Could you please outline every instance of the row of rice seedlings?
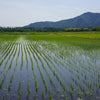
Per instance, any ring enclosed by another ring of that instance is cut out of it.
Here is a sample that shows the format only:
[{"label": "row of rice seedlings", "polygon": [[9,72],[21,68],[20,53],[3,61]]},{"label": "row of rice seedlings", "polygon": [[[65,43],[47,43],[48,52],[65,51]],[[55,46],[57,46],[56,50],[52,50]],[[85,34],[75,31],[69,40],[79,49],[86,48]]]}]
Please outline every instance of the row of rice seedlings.
[{"label": "row of rice seedlings", "polygon": [[11,68],[11,67],[13,60],[15,57],[17,50],[17,49],[16,47],[12,58],[9,66],[7,70],[7,73]]},{"label": "row of rice seedlings", "polygon": [[[91,70],[86,73],[88,74],[89,73],[90,78],[93,79],[98,79],[98,73],[100,72],[96,72],[96,73],[92,70]],[[96,65],[95,68],[96,70]],[[89,78],[89,77],[88,76],[88,78]]]},{"label": "row of rice seedlings", "polygon": [[[54,67],[56,71],[59,72],[60,75],[64,76],[66,78],[65,75],[62,74],[58,67],[56,67],[52,60],[51,60],[52,58],[48,57],[48,55],[45,54],[43,51],[41,55],[42,57],[45,59],[46,62],[47,62],[47,64],[51,70],[50,66],[51,66],[49,63],[50,62]],[[45,56],[43,57],[43,55]],[[40,52],[41,53],[41,51]],[[47,61],[47,60],[49,60]],[[48,61],[50,61],[48,62]],[[52,69],[52,70],[54,70]],[[62,69],[62,68],[61,69]]]},{"label": "row of rice seedlings", "polygon": [[43,62],[40,57],[36,52],[34,49],[34,51],[35,53],[39,59],[41,63],[43,68],[47,74],[49,78],[51,84],[53,84],[53,81],[50,75],[49,74],[49,73],[46,68]]},{"label": "row of rice seedlings", "polygon": [[[46,59],[42,56],[51,70],[56,77],[57,79],[60,83],[63,89],[65,90],[65,86],[64,85],[57,74],[56,72],[55,74],[55,69],[54,71],[48,62],[47,59]],[[34,49],[33,47],[31,47],[34,51],[35,53],[38,57],[41,62],[41,58],[40,57]],[[51,80],[51,77],[48,78]],[[42,66],[44,66],[43,64],[42,62]],[[43,68],[46,69],[45,67]],[[53,82],[52,80],[51,82]],[[36,49],[37,48],[35,48],[35,49]],[[39,54],[39,51],[38,52]],[[41,53],[40,52],[40,54],[41,54]]]},{"label": "row of rice seedlings", "polygon": [[[50,67],[52,66],[49,63],[50,62],[53,66],[57,72],[58,71],[62,75],[61,71],[59,69],[58,67],[55,67],[55,65],[52,60],[51,60],[52,58],[48,57],[48,55],[45,54],[43,51],[41,51],[39,52],[37,49],[38,53],[40,53],[40,54],[45,60],[50,69],[51,69]],[[41,53],[41,52],[43,52]],[[47,60],[49,60],[47,61]],[[50,61],[48,62],[48,61]],[[40,49],[39,49],[40,50]],[[58,61],[57,61],[58,62]],[[55,62],[56,63],[56,62]],[[61,68],[62,68],[62,67]],[[53,70],[53,69],[52,69]]]},{"label": "row of rice seedlings", "polygon": [[[49,73],[46,68],[42,60],[35,50],[34,51],[35,53],[39,59],[41,63],[43,68],[47,74],[52,85],[53,82],[51,76],[50,77]],[[32,52],[33,48],[32,47],[32,51],[29,45],[29,47],[32,53],[33,51]],[[45,59],[44,58],[44,60],[45,60]]]},{"label": "row of rice seedlings", "polygon": [[[62,74],[60,70],[59,71],[58,67],[56,67],[54,63],[52,61],[48,56],[44,54],[45,56],[45,58],[44,58],[47,63],[47,64],[52,71],[53,72],[54,72],[53,74],[55,75],[55,72],[55,71],[54,71],[49,63],[49,62],[54,66],[54,67],[57,73],[58,71],[59,73],[63,78],[65,77],[64,81],[65,79],[66,81],[66,76]],[[59,81],[61,85],[62,85],[64,90],[65,90],[65,87],[61,80]],[[58,76],[56,76],[57,78],[58,81]],[[48,59],[49,61],[48,63]]]},{"label": "row of rice seedlings", "polygon": [[49,93],[48,100],[52,100],[51,89],[49,87]]},{"label": "row of rice seedlings", "polygon": [[25,49],[25,45],[24,48],[26,58],[26,62],[27,72],[28,70],[28,60],[27,53]]},{"label": "row of rice seedlings", "polygon": [[[23,61],[21,60],[21,63],[19,68],[20,68],[20,80],[18,85],[18,97],[17,97],[17,100],[20,100],[21,96],[22,93],[21,93],[21,78],[22,78],[21,66],[23,65]],[[23,51],[22,51],[22,44],[21,44],[23,42],[19,43],[19,48],[20,49],[18,53],[22,53]],[[21,47],[21,48],[20,48]],[[21,55],[22,56],[22,55]],[[22,59],[23,59],[23,58]]]},{"label": "row of rice seedlings", "polygon": [[20,68],[22,71],[23,63],[23,55],[22,44],[21,47],[21,64]]},{"label": "row of rice seedlings", "polygon": [[[65,63],[64,63],[62,58],[58,57],[58,55],[54,56],[56,55],[50,56],[49,54],[50,57],[54,59],[54,60],[58,65],[63,67],[66,66]],[[55,53],[54,52],[54,54],[55,54]]]},{"label": "row of rice seedlings", "polygon": [[[57,74],[57,73],[55,73],[55,71],[52,68],[47,60],[47,59],[42,56],[41,53],[40,53],[41,56],[44,58],[45,61],[45,60],[48,66],[48,65],[52,72],[54,72],[53,74],[55,75],[58,81],[59,81],[64,91],[65,90],[65,87],[63,83]],[[52,80],[51,82],[53,82]],[[39,52],[39,51],[38,51]],[[51,77],[50,77],[51,78]],[[50,80],[51,80],[51,79]]]},{"label": "row of rice seedlings", "polygon": [[[73,78],[72,76],[73,83],[75,80],[75,84],[76,84],[76,80],[77,78],[80,82],[81,73],[79,72],[77,72],[77,65],[76,67],[74,64],[75,68],[72,67],[68,67],[71,68],[68,70],[72,73],[74,73],[72,74],[76,77],[73,79]],[[73,71],[72,69],[73,68]],[[85,74],[85,76],[86,76],[86,75]],[[73,65],[72,65],[72,66],[73,66]]]},{"label": "row of rice seedlings", "polygon": [[[56,73],[56,77],[59,81],[64,91],[65,91],[65,87],[62,81],[60,80],[58,75]],[[39,51],[38,52],[43,58],[46,62],[50,69],[52,69],[52,70],[54,73],[53,73],[55,76],[55,71],[53,70],[47,60],[43,57]],[[52,77],[49,77],[50,81],[51,79],[50,78]],[[37,50],[36,48],[35,46],[35,50]],[[64,97],[66,98],[65,94]],[[54,82],[52,81],[51,81],[49,82]],[[35,52],[36,52],[37,51],[35,51]],[[39,55],[39,57],[40,57],[40,56]]]},{"label": "row of rice seedlings", "polygon": [[[64,65],[64,63],[63,62],[61,62],[61,60],[59,59],[60,57],[58,57],[58,54],[57,57],[55,57],[55,52],[54,55],[51,56],[51,53],[50,53],[50,56],[49,57],[52,57],[52,60],[53,58],[56,58],[56,59],[54,59],[55,60],[57,59],[58,62],[56,63]],[[48,50],[45,49],[43,49],[44,52],[48,52]],[[51,48],[49,48],[49,51],[53,53],[53,51],[50,51],[51,50]],[[40,46],[39,45],[36,45],[39,48]],[[50,45],[52,44],[50,43]],[[47,54],[49,54],[47,53]],[[57,50],[57,49],[56,49]],[[44,50],[45,50],[45,51]],[[59,61],[60,61],[60,62]]]},{"label": "row of rice seedlings", "polygon": [[83,67],[84,65],[85,70],[90,72],[93,71],[94,72],[97,68],[96,69],[97,65],[96,67],[96,62],[93,62],[92,59],[92,57],[89,61],[88,58],[86,61],[86,59],[82,62],[80,62],[80,65],[82,63]]},{"label": "row of rice seedlings", "polygon": [[[12,81],[13,77],[13,73],[10,79],[10,81],[8,85],[8,91],[10,91]],[[4,76],[1,82],[1,87],[2,87],[5,77],[6,76],[4,72]],[[16,53],[16,49],[13,57],[13,59]],[[6,72],[6,74],[7,74],[7,73]]]},{"label": "row of rice seedlings", "polygon": [[[37,62],[37,66],[39,70],[41,77],[45,87],[46,92],[47,90],[47,85],[45,79],[41,70],[37,61],[35,62]],[[35,58],[35,60],[36,60],[36,59]]]},{"label": "row of rice seedlings", "polygon": [[[41,53],[42,52],[41,56],[42,55],[44,55],[46,59],[50,60],[49,61],[54,67],[55,69],[55,66],[51,59],[55,59],[54,60],[57,65],[59,65],[59,68],[58,66],[56,70],[60,72],[60,71],[59,70],[61,69],[58,69],[63,67],[58,64],[61,63],[62,62],[60,62],[53,57],[49,56],[47,53],[47,56],[44,50],[41,51],[39,52]],[[37,47],[39,47],[38,45]],[[41,49],[37,49],[39,50]],[[58,63],[58,62],[59,62],[60,63]],[[61,74],[62,73],[60,73],[60,74]]]},{"label": "row of rice seedlings", "polygon": [[38,85],[36,77],[36,74],[34,70],[32,58],[30,53],[31,49],[30,52],[26,46],[26,48],[28,53],[31,61],[33,74],[34,76],[35,85],[36,91],[34,95],[34,100],[36,100],[37,96],[38,89]]},{"label": "row of rice seedlings", "polygon": [[3,58],[5,50],[9,47],[8,46],[7,44],[5,45],[6,44],[2,45],[4,44],[0,44],[1,48],[2,46],[4,47],[0,49],[0,61],[2,57]]},{"label": "row of rice seedlings", "polygon": [[27,100],[29,100],[30,90],[29,83],[28,81],[27,88]]},{"label": "row of rice seedlings", "polygon": [[42,92],[42,100],[44,100],[45,94],[44,93],[44,89]]},{"label": "row of rice seedlings", "polygon": [[13,42],[9,41],[3,41],[1,45],[1,50],[3,50],[2,53],[3,56],[5,54],[5,50],[6,52],[7,50]]},{"label": "row of rice seedlings", "polygon": [[79,79],[80,72],[81,72],[78,66],[77,65],[72,63],[73,64],[68,64],[69,67],[68,68],[69,72],[77,75]]},{"label": "row of rice seedlings", "polygon": [[10,76],[10,81],[8,85],[8,91],[12,90],[11,89],[11,86],[13,78],[13,73],[11,77]]},{"label": "row of rice seedlings", "polygon": [[14,70],[14,72],[15,72],[18,62],[19,55],[20,53],[20,48],[18,44],[18,49],[19,47],[18,52],[16,59]]},{"label": "row of rice seedlings", "polygon": [[6,54],[7,50],[9,50],[11,44],[13,44],[13,42],[9,41],[7,41],[3,43],[4,45],[2,51],[3,49],[2,54],[2,56]]},{"label": "row of rice seedlings", "polygon": [[1,54],[2,54],[0,58],[2,58],[4,55],[5,57],[5,55],[8,51],[10,48],[12,43],[11,42],[6,45],[8,46],[2,46],[5,48],[3,49]]},{"label": "row of rice seedlings", "polygon": [[5,73],[4,72],[2,80],[0,82],[0,89],[1,89],[4,82],[5,77],[6,77]]},{"label": "row of rice seedlings", "polygon": [[[91,87],[91,84],[89,85],[87,81],[89,77],[87,77],[88,73],[91,78],[91,80],[89,79],[91,82],[94,82],[92,83],[93,86],[96,84],[94,83],[95,81],[92,81],[94,79],[96,80],[97,79],[97,75],[95,75],[95,77],[94,77],[94,72],[91,69],[90,72],[87,72],[87,70],[86,69],[84,70],[84,74],[82,74],[82,77],[83,77],[83,82],[84,82],[84,84],[86,84],[89,89]],[[84,69],[84,67],[82,67]],[[81,73],[80,73],[81,74]],[[91,75],[91,76],[90,75]],[[97,82],[97,81],[96,81]]]},{"label": "row of rice seedlings", "polygon": [[9,56],[5,62],[5,64],[2,70],[3,73],[6,68],[6,66],[8,62],[12,55],[15,48],[15,46],[14,44],[12,51],[11,51]]},{"label": "row of rice seedlings", "polygon": [[[43,52],[42,51],[42,53],[43,53]],[[62,84],[62,83],[61,82],[61,84]]]},{"label": "row of rice seedlings", "polygon": [[[8,91],[12,90],[11,89],[11,86],[14,74],[14,73],[13,73],[11,77],[10,76],[10,81],[8,85]],[[18,51],[18,53],[16,59],[14,70],[14,71],[15,73],[15,71],[17,64],[18,59],[20,51],[20,47]]]},{"label": "row of rice seedlings", "polygon": [[38,61],[33,52],[32,53],[34,58],[37,64],[37,67],[40,73],[43,83],[45,87],[46,92],[47,90],[47,85],[45,79],[41,70],[39,66],[39,65]]},{"label": "row of rice seedlings", "polygon": [[37,92],[35,92],[34,96],[34,100],[37,100]]},{"label": "row of rice seedlings", "polygon": [[52,56],[48,55],[50,58],[51,56],[52,61],[53,59],[54,61],[58,66],[59,69],[63,69],[62,68],[66,70],[67,70],[66,63],[64,62],[63,61],[60,57],[60,59],[56,57],[58,56]]},{"label": "row of rice seedlings", "polygon": [[41,75],[43,82],[46,90],[47,92],[47,85],[45,79],[41,70],[38,63],[37,62],[37,66]]},{"label": "row of rice seedlings", "polygon": [[69,59],[67,63],[68,67],[69,65],[69,71],[72,73],[76,73],[74,72],[79,73],[81,74],[81,69],[80,71],[81,67],[80,69],[79,65],[75,64],[78,62],[75,63],[74,61],[74,57],[73,59]]},{"label": "row of rice seedlings", "polygon": [[[35,84],[36,92],[38,92],[38,86],[36,76],[36,74],[34,70],[33,61],[30,53],[27,47],[26,48],[28,53],[31,61],[32,67],[32,69],[34,77]],[[25,51],[26,53],[26,50]]]},{"label": "row of rice seedlings", "polygon": [[0,66],[10,53],[13,47],[13,43],[10,48],[10,50],[8,47],[8,50],[6,54],[1,61],[0,64]]},{"label": "row of rice seedlings", "polygon": [[3,55],[8,46],[7,44],[4,43],[0,44],[0,61],[1,59],[4,55]]},{"label": "row of rice seedlings", "polygon": [[[86,80],[87,78],[87,74],[91,75],[90,74],[90,73],[84,70],[84,71],[81,69],[85,69],[84,68],[80,69],[82,70],[78,72],[76,69],[77,73],[81,74],[80,75],[80,76],[84,77],[82,78]],[[78,68],[77,67],[77,69],[78,69]]]},{"label": "row of rice seedlings", "polygon": [[[79,64],[82,66],[81,69],[84,73],[89,73],[89,75],[91,75],[93,78],[93,74],[92,76],[93,72],[93,69],[89,69],[87,68],[91,65],[85,64]],[[90,73],[90,72],[91,72],[92,73]]]},{"label": "row of rice seedlings", "polygon": [[21,81],[20,79],[18,86],[18,96],[17,100],[20,100],[21,96]]},{"label": "row of rice seedlings", "polygon": [[[46,62],[51,71],[54,72],[53,74],[55,75],[55,70],[53,70],[53,69],[45,57],[47,56],[44,57],[40,52],[40,54],[42,57]],[[49,76],[48,74],[50,82],[53,84],[54,84],[51,77],[50,78],[50,74]],[[39,51],[38,50],[38,52],[39,52]],[[50,62],[50,59],[49,60]],[[48,72],[47,71],[47,73],[48,73]]]},{"label": "row of rice seedlings", "polygon": [[2,50],[5,48],[4,45],[6,46],[5,41],[0,39],[0,53],[2,53]]},{"label": "row of rice seedlings", "polygon": [[[79,86],[80,90],[83,91],[83,94],[86,94],[86,91],[85,91],[87,87],[88,89],[93,89],[91,88],[91,85],[89,85],[89,83],[86,82],[88,80],[85,79],[85,81],[87,84],[86,84],[86,86],[84,86],[85,85],[85,82],[83,86],[83,83],[80,83],[80,81],[78,80],[76,81],[76,79],[74,79],[75,80],[75,82],[77,84],[77,86]],[[76,76],[76,75],[75,75]],[[85,76],[86,76],[86,75]],[[76,77],[77,78],[77,77]],[[88,85],[89,85],[89,86]]]},{"label": "row of rice seedlings", "polygon": [[[88,85],[86,85],[82,83],[80,83],[80,82],[77,78],[73,80],[75,80],[76,87],[77,85],[78,87],[82,92],[82,94],[86,96],[87,93],[85,92],[87,92],[86,89],[93,89],[86,86]],[[81,96],[80,95],[80,94],[77,90],[77,95]]]}]

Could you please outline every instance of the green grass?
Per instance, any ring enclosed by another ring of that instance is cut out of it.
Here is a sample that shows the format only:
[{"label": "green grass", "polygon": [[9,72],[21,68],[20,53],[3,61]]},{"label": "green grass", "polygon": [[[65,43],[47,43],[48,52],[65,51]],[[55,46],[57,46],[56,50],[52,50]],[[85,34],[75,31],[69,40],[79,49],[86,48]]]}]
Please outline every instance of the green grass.
[{"label": "green grass", "polygon": [[35,35],[37,34],[33,35],[0,35],[0,40],[11,40],[9,41],[13,40],[12,41],[16,39],[16,40],[21,37],[25,38],[26,40],[41,41],[41,40],[48,41],[53,41],[51,42],[55,41],[60,42],[64,44],[70,44],[72,45],[81,47],[85,49],[96,49],[100,48],[100,32],[60,32],[62,33],[58,32],[58,34],[56,31],[56,34],[43,34]]},{"label": "green grass", "polygon": [[45,34],[100,34],[100,31],[89,31],[87,32],[0,32],[0,35],[32,35]]},{"label": "green grass", "polygon": [[[62,43],[60,44],[66,45],[67,44],[80,47],[84,49],[96,49],[100,48],[100,39],[87,38],[73,37],[74,36],[69,37],[60,35],[49,34],[47,35],[27,35],[26,39],[28,40],[41,41],[48,41]],[[98,38],[99,36],[98,35],[100,34],[96,34],[94,38],[97,36]],[[88,36],[88,34],[84,34],[84,37]],[[93,38],[93,35],[92,36]]]},{"label": "green grass", "polygon": [[89,33],[86,32],[82,33],[84,32],[80,33],[82,32],[78,32],[76,33],[71,33],[59,34],[59,35],[63,36],[72,37],[85,38],[98,39],[100,39],[100,32],[87,32]]}]

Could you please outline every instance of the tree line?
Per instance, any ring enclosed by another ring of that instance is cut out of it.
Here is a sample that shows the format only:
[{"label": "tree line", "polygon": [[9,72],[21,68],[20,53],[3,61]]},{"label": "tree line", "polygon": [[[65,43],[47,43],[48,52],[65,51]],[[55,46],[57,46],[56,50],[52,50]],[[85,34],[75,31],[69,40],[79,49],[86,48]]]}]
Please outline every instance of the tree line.
[{"label": "tree line", "polygon": [[21,27],[17,27],[13,28],[9,27],[4,28],[6,27],[0,27],[0,32],[75,32],[88,31],[100,31],[100,27],[95,27],[89,28],[91,27],[87,28],[67,28],[63,27],[53,28],[44,27],[44,28],[39,27],[35,28]]}]

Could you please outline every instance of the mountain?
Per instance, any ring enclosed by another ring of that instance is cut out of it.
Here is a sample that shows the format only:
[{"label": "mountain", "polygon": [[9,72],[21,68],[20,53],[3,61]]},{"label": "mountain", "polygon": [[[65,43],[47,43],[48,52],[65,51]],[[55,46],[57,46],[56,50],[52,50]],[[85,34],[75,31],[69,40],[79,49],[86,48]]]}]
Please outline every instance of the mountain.
[{"label": "mountain", "polygon": [[93,27],[100,26],[100,13],[94,13],[88,12],[86,13],[85,13],[81,15],[70,19],[58,21],[56,22],[48,22],[50,21],[40,22],[32,23],[24,27]]}]

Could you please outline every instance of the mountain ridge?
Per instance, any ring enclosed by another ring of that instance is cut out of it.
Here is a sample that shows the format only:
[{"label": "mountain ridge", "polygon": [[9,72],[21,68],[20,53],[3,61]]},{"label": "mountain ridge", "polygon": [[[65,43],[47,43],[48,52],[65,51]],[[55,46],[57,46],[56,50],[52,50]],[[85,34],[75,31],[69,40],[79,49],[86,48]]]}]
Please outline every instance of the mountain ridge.
[{"label": "mountain ridge", "polygon": [[80,15],[73,18],[62,20],[54,22],[50,21],[44,21],[32,23],[24,27],[96,27],[100,26],[100,13],[97,13],[87,12],[85,13],[84,13]]}]

